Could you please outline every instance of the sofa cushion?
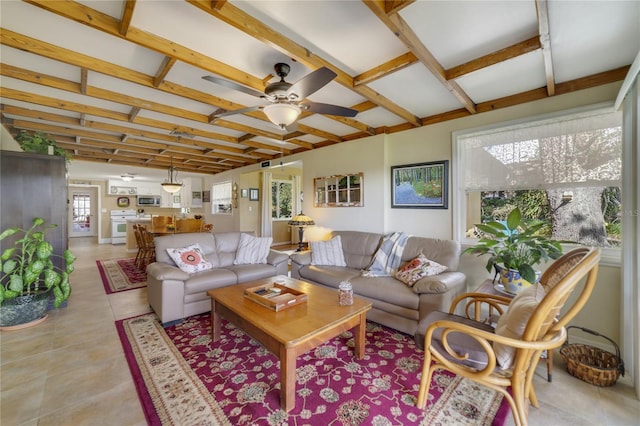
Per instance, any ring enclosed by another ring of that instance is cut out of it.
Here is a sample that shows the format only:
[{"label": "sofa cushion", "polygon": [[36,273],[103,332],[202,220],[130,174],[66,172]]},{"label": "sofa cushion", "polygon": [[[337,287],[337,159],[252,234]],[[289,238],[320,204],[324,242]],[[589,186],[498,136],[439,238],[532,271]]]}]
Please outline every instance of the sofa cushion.
[{"label": "sofa cushion", "polygon": [[212,264],[207,260],[200,247],[199,244],[195,243],[185,247],[177,248],[166,248],[167,252],[174,262],[181,270],[190,274],[210,269],[212,268]]},{"label": "sofa cushion", "polygon": [[156,261],[167,263],[171,265],[176,265],[167,252],[167,248],[183,247],[197,243],[202,251],[214,268],[220,266],[218,260],[213,234],[209,233],[183,233],[181,234],[175,234],[157,237],[154,240],[156,251]]},{"label": "sofa cushion", "polygon": [[310,266],[304,266],[298,270],[299,274],[301,280],[307,280],[322,284],[337,289],[341,281],[349,280],[360,275],[360,270],[358,270],[346,267],[326,266],[308,265]]},{"label": "sofa cushion", "polygon": [[242,283],[247,282],[271,276],[277,275],[276,267],[270,264],[246,264],[242,265],[236,265],[225,268],[235,273],[237,277],[237,282]]},{"label": "sofa cushion", "polygon": [[346,266],[342,249],[341,236],[337,236],[327,241],[314,241],[310,242],[311,252],[311,264],[314,265],[337,266]]},{"label": "sofa cushion", "polygon": [[[184,291],[185,296],[187,295],[205,292],[212,289],[225,286],[232,285],[237,283],[237,277],[235,273],[226,269],[215,268],[212,269],[193,274],[189,279],[185,280]],[[176,303],[180,303],[177,300]]]},{"label": "sofa cushion", "polygon": [[[521,338],[529,320],[546,293],[544,288],[541,284],[536,284],[520,291],[514,298],[509,305],[507,310],[499,319],[495,329],[495,333],[502,336],[517,339]],[[504,370],[510,368],[515,360],[516,349],[512,347],[498,343],[494,343],[494,349],[497,361]]]},{"label": "sofa cushion", "polygon": [[234,265],[251,264],[263,264],[267,263],[267,257],[269,253],[271,244],[273,240],[272,237],[255,237],[244,233],[240,235],[240,239],[234,262]]},{"label": "sofa cushion", "polygon": [[403,252],[402,261],[408,261],[418,256],[422,253],[425,257],[441,265],[447,266],[450,271],[457,271],[459,265],[459,261],[461,253],[461,245],[457,241],[422,237],[411,236],[408,240]]},{"label": "sofa cushion", "polygon": [[236,254],[240,241],[241,233],[237,232],[224,232],[220,233],[214,233],[213,235],[215,239],[215,247],[219,260],[219,267],[225,267],[233,265],[236,258]]},{"label": "sofa cushion", "polygon": [[448,268],[428,259],[422,254],[413,259],[400,268],[394,277],[411,287],[419,280],[425,277],[436,275],[446,271]]},{"label": "sofa cushion", "polygon": [[419,296],[403,283],[393,277],[367,277],[357,276],[350,279],[353,288],[354,294],[377,300],[381,300],[394,305],[416,310],[419,308]]},{"label": "sofa cushion", "polygon": [[382,234],[376,233],[357,231],[334,231],[331,236],[340,236],[341,238],[345,261],[348,267],[361,270],[366,268],[371,264],[373,257],[381,243],[383,236]]}]

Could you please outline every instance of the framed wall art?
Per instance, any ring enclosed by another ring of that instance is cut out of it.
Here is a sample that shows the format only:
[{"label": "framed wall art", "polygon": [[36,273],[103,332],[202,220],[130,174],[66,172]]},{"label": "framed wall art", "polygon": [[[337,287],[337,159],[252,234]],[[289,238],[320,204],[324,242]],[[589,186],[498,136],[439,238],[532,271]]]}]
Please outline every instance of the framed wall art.
[{"label": "framed wall art", "polygon": [[391,168],[391,208],[397,208],[448,209],[448,166],[449,160],[442,161],[393,166]]},{"label": "framed wall art", "polygon": [[249,201],[259,201],[259,189],[255,188],[250,188],[249,191]]},{"label": "framed wall art", "polygon": [[241,189],[241,198],[247,198],[248,196],[248,189],[244,188],[245,189]]}]

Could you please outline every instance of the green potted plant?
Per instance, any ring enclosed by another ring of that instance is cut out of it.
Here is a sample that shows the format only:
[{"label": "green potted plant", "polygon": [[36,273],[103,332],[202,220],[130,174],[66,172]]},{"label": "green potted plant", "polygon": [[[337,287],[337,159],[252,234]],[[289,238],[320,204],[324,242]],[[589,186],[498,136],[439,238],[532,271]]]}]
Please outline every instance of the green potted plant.
[{"label": "green potted plant", "polygon": [[541,262],[560,257],[563,251],[561,241],[553,240],[539,234],[539,230],[545,225],[541,222],[530,225],[525,224],[520,210],[516,207],[508,215],[506,221],[502,222],[494,221],[476,225],[477,229],[484,234],[475,245],[468,248],[462,252],[480,255],[489,255],[486,266],[489,273],[495,265],[500,274],[502,283],[508,292],[515,293],[522,287],[536,283],[542,274],[533,267]]},{"label": "green potted plant", "polygon": [[41,132],[28,132],[25,130],[21,130],[15,137],[15,139],[20,145],[23,151],[44,154],[49,154],[49,147],[52,147],[52,154],[58,156],[63,156],[68,162],[71,158],[70,153],[64,149],[57,146],[56,140]]},{"label": "green potted plant", "polygon": [[[45,316],[51,291],[53,293],[53,301],[56,308],[69,298],[71,290],[69,282],[69,275],[73,272],[76,256],[68,249],[61,255],[53,253],[53,246],[45,240],[46,233],[58,225],[52,224],[47,224],[43,218],[35,217],[31,227],[27,229],[16,227],[5,229],[0,234],[0,241],[14,235],[16,239],[13,246],[4,249],[0,258],[0,266],[2,275],[0,279],[0,327],[13,326],[39,320]],[[65,270],[53,264],[53,258],[62,258],[65,262]]]}]

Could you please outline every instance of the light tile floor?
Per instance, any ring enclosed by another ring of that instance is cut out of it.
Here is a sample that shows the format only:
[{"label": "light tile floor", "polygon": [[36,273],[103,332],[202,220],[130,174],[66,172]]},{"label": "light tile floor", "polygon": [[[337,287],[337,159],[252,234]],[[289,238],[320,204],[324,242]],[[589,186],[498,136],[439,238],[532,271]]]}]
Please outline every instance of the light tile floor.
[{"label": "light tile floor", "polygon": [[[94,238],[73,238],[69,244],[78,257],[72,280],[73,293],[67,307],[51,312],[49,319],[39,326],[19,331],[0,333],[0,425],[57,425],[142,425],[146,424],[113,321],[148,312],[146,289],[141,289],[106,295],[94,260],[132,256],[123,246],[97,245]],[[539,366],[534,385],[542,407],[530,409],[529,420],[530,425],[640,425],[640,404],[631,388],[620,382],[610,388],[600,388],[589,385],[568,375],[560,358],[556,356],[553,383],[546,382],[546,366]],[[514,424],[511,417],[507,424]]]}]

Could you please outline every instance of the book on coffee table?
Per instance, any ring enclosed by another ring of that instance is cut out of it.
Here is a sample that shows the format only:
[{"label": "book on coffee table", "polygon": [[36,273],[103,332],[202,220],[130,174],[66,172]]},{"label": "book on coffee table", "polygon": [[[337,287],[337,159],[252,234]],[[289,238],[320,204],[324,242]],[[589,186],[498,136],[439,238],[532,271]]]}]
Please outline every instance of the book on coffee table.
[{"label": "book on coffee table", "polygon": [[304,292],[276,283],[270,283],[263,285],[249,288],[245,290],[244,295],[251,300],[274,311],[280,311],[306,302],[307,296]]}]

